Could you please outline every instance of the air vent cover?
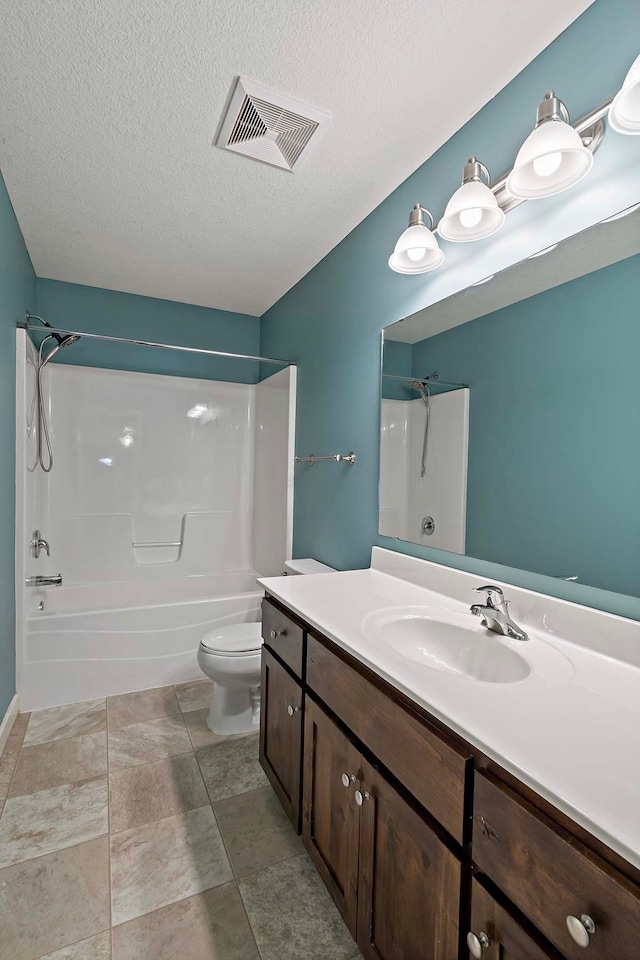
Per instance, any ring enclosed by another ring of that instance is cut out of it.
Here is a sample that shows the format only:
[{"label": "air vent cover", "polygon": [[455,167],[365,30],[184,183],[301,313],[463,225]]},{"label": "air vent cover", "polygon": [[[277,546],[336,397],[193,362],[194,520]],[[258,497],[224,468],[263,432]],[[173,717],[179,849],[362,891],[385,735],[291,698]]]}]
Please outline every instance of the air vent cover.
[{"label": "air vent cover", "polygon": [[330,120],[330,114],[287,95],[269,89],[261,84],[239,77],[221,127],[216,143],[220,147],[290,171],[296,169],[319,139],[322,130]]}]

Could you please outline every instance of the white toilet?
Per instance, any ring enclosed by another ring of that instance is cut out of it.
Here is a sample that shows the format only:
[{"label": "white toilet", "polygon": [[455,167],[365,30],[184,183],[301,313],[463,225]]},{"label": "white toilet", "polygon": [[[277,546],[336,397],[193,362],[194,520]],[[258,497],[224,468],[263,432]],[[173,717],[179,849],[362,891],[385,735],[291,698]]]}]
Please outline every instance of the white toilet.
[{"label": "white toilet", "polygon": [[[197,657],[200,668],[213,682],[213,694],[207,724],[214,733],[228,735],[250,732],[258,728],[260,712],[260,692],[262,625],[254,622],[223,626],[204,635],[199,646]],[[286,575],[314,574],[332,572],[333,568],[312,559],[285,561]]]}]

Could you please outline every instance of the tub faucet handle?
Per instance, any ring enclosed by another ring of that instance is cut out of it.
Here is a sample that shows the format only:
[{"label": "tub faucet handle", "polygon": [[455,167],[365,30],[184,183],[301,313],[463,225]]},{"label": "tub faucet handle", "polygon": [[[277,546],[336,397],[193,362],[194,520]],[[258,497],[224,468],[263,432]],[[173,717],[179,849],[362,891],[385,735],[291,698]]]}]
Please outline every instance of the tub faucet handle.
[{"label": "tub faucet handle", "polygon": [[41,550],[45,550],[48,557],[50,557],[50,546],[47,540],[41,537],[40,530],[37,529],[33,531],[30,547],[31,556],[36,559],[40,557]]}]

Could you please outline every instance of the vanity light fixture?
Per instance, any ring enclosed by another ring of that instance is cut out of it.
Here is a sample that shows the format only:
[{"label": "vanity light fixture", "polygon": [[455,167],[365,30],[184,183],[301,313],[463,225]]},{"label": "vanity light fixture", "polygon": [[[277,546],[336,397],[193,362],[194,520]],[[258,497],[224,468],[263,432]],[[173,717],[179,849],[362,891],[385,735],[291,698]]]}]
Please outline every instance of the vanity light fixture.
[{"label": "vanity light fixture", "polygon": [[[491,183],[487,168],[472,155],[465,166],[461,185],[450,199],[437,228],[438,234],[445,240],[460,242],[478,240],[491,235],[503,225],[506,213],[526,200],[550,197],[580,182],[591,171],[594,156],[605,134],[605,117],[614,131],[624,134],[640,134],[640,57],[638,55],[627,74],[622,87],[616,95],[593,109],[572,124],[565,104],[550,89],[538,107],[535,127],[520,147],[513,168]],[[445,260],[434,234],[434,222],[431,213],[419,204],[415,204],[409,219],[409,227],[402,233],[388,262],[390,269],[403,274],[421,274],[435,269]],[[532,256],[541,256],[556,248],[555,244]],[[424,224],[424,213],[430,218],[431,230]],[[632,212],[632,208],[604,222]]]},{"label": "vanity light fixture", "polygon": [[[434,227],[434,218],[428,210],[416,202],[410,214],[408,227],[400,236],[388,261],[390,268],[396,272],[404,274],[420,274],[428,272],[440,266],[444,259],[444,255],[439,247],[437,239],[433,231]],[[430,220],[431,228],[426,226],[424,220],[425,213]]]},{"label": "vanity light fixture", "polygon": [[626,76],[621,89],[614,98],[609,109],[608,119],[611,127],[619,133],[631,135],[640,135],[640,54],[635,60]]},{"label": "vanity light fixture", "polygon": [[505,216],[499,205],[496,197],[490,188],[490,176],[487,167],[478,161],[475,156],[470,156],[463,170],[462,183],[448,202],[443,216],[438,224],[437,230],[441,237],[449,241],[464,242],[479,240],[496,232],[504,224]]},{"label": "vanity light fixture", "polygon": [[551,89],[537,108],[536,125],[519,150],[512,170],[507,179],[506,186],[508,192],[519,199],[537,199],[549,197],[573,186],[589,173],[593,164],[593,154],[584,144],[581,136],[570,124],[569,114],[564,104]]}]

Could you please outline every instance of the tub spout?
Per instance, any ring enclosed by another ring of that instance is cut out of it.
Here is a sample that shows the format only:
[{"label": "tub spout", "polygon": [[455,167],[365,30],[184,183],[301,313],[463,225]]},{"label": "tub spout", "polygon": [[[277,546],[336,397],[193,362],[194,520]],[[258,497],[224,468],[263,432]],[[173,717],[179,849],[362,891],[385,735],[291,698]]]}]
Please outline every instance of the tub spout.
[{"label": "tub spout", "polygon": [[57,586],[62,585],[62,577],[61,573],[56,575],[46,576],[38,576],[26,577],[25,582],[26,586],[42,587],[45,586]]}]

